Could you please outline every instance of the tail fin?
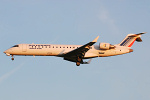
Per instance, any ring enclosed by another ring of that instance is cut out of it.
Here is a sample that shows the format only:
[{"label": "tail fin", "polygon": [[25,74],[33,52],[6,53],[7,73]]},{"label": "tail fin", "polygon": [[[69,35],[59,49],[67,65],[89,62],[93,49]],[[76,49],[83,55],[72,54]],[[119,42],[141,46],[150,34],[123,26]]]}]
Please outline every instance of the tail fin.
[{"label": "tail fin", "polygon": [[128,34],[125,38],[119,45],[122,46],[131,47],[134,43],[135,41],[140,42],[142,42],[142,39],[140,38],[142,34],[145,34],[147,32],[142,32],[144,33],[132,34]]}]

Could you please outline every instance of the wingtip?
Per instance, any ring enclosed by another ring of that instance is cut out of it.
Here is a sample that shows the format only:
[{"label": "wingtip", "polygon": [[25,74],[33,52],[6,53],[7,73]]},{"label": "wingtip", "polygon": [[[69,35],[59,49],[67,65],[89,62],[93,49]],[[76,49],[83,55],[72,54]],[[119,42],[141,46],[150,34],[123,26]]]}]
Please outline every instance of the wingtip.
[{"label": "wingtip", "polygon": [[98,36],[91,42],[97,42],[98,38],[100,37]]}]

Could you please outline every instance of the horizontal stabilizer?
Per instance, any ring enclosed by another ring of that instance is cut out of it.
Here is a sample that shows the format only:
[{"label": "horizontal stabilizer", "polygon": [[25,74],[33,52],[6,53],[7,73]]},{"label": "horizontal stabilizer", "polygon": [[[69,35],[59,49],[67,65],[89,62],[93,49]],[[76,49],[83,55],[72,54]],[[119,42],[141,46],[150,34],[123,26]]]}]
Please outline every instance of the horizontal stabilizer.
[{"label": "horizontal stabilizer", "polygon": [[136,34],[135,34],[128,36],[131,37],[136,37],[143,34],[147,33],[148,32],[144,32]]},{"label": "horizontal stabilizer", "polygon": [[141,32],[143,33],[139,33],[136,35],[141,35],[146,33],[148,32]]},{"label": "horizontal stabilizer", "polygon": [[142,42],[142,39],[140,37],[135,40],[138,42]]}]

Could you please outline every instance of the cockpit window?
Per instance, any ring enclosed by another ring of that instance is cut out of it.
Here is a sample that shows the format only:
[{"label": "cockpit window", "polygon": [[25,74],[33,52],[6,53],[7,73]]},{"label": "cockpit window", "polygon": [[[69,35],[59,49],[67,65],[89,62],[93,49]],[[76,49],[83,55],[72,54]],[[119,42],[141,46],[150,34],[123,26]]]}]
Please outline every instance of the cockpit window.
[{"label": "cockpit window", "polygon": [[12,47],[19,47],[19,45],[15,45]]}]

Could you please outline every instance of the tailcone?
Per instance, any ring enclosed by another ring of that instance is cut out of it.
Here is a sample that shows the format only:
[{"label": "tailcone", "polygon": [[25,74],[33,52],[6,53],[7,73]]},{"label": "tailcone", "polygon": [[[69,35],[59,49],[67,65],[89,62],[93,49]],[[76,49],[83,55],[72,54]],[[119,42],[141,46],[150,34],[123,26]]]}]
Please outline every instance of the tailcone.
[{"label": "tailcone", "polygon": [[133,52],[133,49],[129,49],[129,52]]}]

